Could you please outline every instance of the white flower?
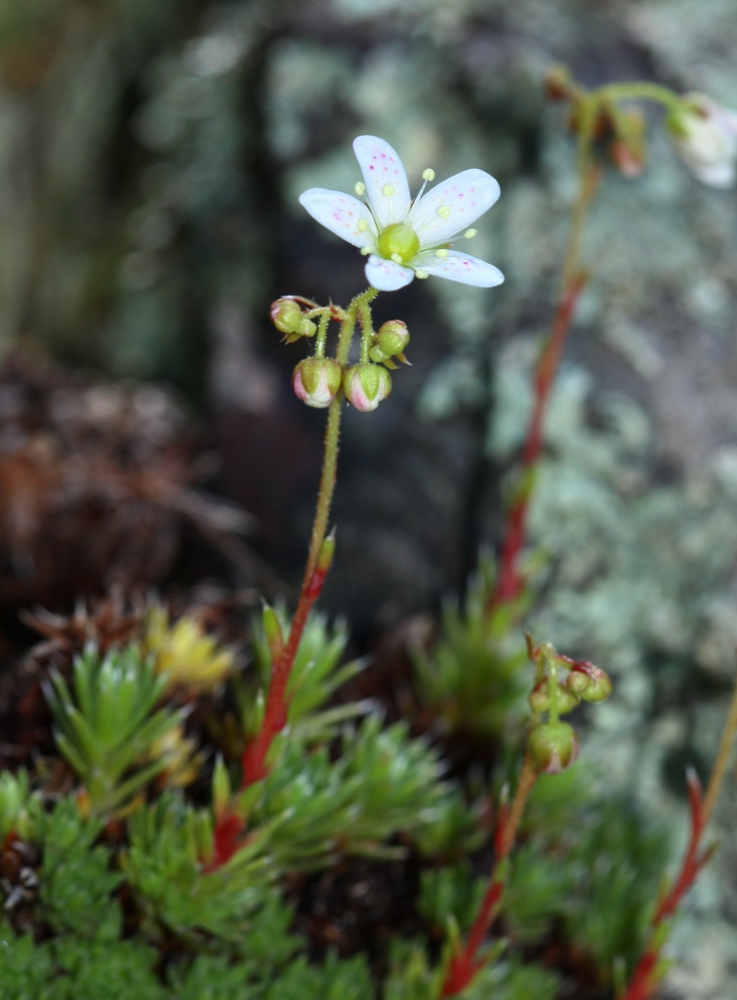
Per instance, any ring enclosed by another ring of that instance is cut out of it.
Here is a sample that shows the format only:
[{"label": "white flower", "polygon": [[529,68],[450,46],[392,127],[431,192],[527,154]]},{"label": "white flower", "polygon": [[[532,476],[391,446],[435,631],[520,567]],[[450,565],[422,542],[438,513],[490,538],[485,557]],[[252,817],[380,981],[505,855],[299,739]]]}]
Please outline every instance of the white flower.
[{"label": "white flower", "polygon": [[497,201],[500,191],[497,180],[480,169],[465,170],[423,194],[427,181],[434,179],[434,171],[428,169],[422,174],[425,182],[417,198],[411,201],[406,173],[398,155],[388,143],[374,136],[359,136],[352,144],[365,181],[356,185],[356,194],[368,197],[365,204],[349,194],[314,187],[302,194],[298,200],[315,220],[368,255],[366,277],[372,286],[382,291],[393,291],[408,285],[414,277],[423,278],[433,275],[480,287],[493,287],[503,282],[504,276],[495,266],[451,248],[451,241],[458,236],[473,237],[477,231],[471,225]]},{"label": "white flower", "polygon": [[737,177],[737,113],[719,104],[704,94],[693,93],[684,95],[682,109],[669,115],[668,126],[672,141],[682,160],[698,179],[709,186],[726,189],[733,186]]}]

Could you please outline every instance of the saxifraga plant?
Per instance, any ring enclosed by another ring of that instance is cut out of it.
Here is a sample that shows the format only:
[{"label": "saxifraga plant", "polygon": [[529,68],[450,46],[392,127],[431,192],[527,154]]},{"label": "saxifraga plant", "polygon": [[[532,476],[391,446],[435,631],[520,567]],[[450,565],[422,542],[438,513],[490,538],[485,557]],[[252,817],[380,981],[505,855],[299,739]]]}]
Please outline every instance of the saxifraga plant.
[{"label": "saxifraga plant", "polygon": [[[46,687],[59,750],[82,785],[53,806],[25,773],[0,775],[0,828],[3,856],[1,887],[8,922],[0,927],[0,995],[11,1000],[95,1000],[101,995],[172,1000],[370,1000],[376,991],[365,959],[328,956],[321,965],[306,961],[306,943],[291,931],[293,914],[282,898],[282,879],[329,865],[339,856],[402,857],[409,849],[434,861],[422,874],[417,909],[440,945],[431,950],[423,940],[393,942],[384,1000],[437,1000],[441,997],[553,1000],[560,984],[555,971],[522,960],[488,934],[501,912],[520,941],[535,941],[554,924],[588,951],[602,982],[614,985],[625,1000],[648,1000],[661,982],[668,923],[709,855],[701,843],[727,768],[737,716],[735,697],[706,795],[691,775],[692,836],[678,877],[654,904],[663,840],[615,802],[596,819],[576,761],[580,738],[565,717],[583,702],[600,702],[611,693],[611,681],[598,667],[526,638],[533,679],[525,683],[519,625],[533,597],[521,560],[548,398],[585,276],[579,258],[584,222],[602,174],[603,153],[630,177],[644,167],[646,122],[631,102],[648,98],[665,106],[667,130],[686,165],[704,182],[723,187],[734,182],[737,142],[734,115],[701,95],[680,96],[655,84],[615,84],[588,92],[561,69],[549,78],[550,95],[570,103],[570,120],[578,139],[579,182],[558,308],[536,372],[534,410],[507,516],[497,572],[482,574],[464,609],[448,611],[440,643],[417,658],[418,689],[449,732],[464,730],[478,739],[501,740],[510,714],[518,767],[512,765],[492,818],[447,778],[440,752],[398,724],[386,728],[371,703],[331,704],[332,695],[362,664],[341,665],[347,635],[313,613],[333,557],[336,537],[328,532],[344,401],[363,413],[374,411],[392,390],[391,372],[404,360],[410,334],[401,319],[374,329],[371,307],[375,297],[431,275],[491,289],[504,279],[496,268],[451,246],[476,235],[472,225],[500,195],[496,181],[482,170],[467,170],[425,192],[435,173],[425,169],[421,193],[413,202],[400,157],[383,139],[361,135],[354,145],[363,176],[354,196],[313,187],[299,199],[314,218],[367,255],[368,288],[344,308],[286,295],[272,304],[271,319],[287,341],[314,340],[314,354],[296,365],[292,387],[307,406],[329,409],[318,501],[302,588],[292,619],[266,606],[254,641],[256,676],[237,672],[234,657],[188,617],[171,625],[162,609],[154,610],[131,646],[101,655],[89,648],[74,664],[71,682],[54,674]],[[204,754],[184,732],[188,705],[227,686],[237,710],[231,729],[212,721],[222,754],[213,761],[210,798],[202,787],[189,800],[181,788],[203,770]],[[580,877],[594,862],[626,856],[633,862],[614,879]],[[494,860],[488,879],[468,858],[492,827]],[[330,322],[340,324],[334,357],[327,352]],[[360,361],[348,363],[356,327],[360,332]],[[36,939],[28,933],[29,912],[43,931]],[[527,690],[530,713],[520,710]]]}]

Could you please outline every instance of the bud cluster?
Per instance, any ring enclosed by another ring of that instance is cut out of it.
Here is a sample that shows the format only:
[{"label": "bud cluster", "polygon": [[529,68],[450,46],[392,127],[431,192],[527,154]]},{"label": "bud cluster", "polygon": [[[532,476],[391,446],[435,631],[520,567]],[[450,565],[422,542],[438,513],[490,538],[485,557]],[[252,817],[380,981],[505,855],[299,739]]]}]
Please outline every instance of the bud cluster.
[{"label": "bud cluster", "polygon": [[397,367],[392,359],[396,357],[403,363],[408,363],[403,352],[409,344],[410,336],[406,324],[400,320],[392,320],[384,323],[375,335],[369,352],[369,356],[373,362],[379,363],[393,369]]},{"label": "bud cluster", "polygon": [[[553,774],[565,769],[576,760],[580,747],[577,735],[572,726],[560,721],[560,716],[569,713],[583,701],[595,703],[605,700],[612,691],[612,683],[606,672],[586,661],[580,661],[558,654],[550,642],[535,647],[527,634],[528,652],[536,671],[535,684],[529,696],[529,702],[533,712],[533,728],[528,739],[528,751],[539,773]],[[547,722],[538,721],[541,713],[548,713]]]},{"label": "bud cluster", "polygon": [[280,298],[273,302],[270,308],[270,318],[275,327],[285,335],[286,343],[292,343],[303,337],[313,337],[317,329],[316,324],[308,317],[304,313],[298,302],[293,298],[286,296]]},{"label": "bud cluster", "polygon": [[[329,319],[344,320],[345,312],[336,306],[321,307],[309,302],[309,309],[304,310],[295,297],[286,296],[278,299],[271,305],[270,318],[277,329],[284,334],[288,343],[317,334],[315,355],[299,362],[293,371],[292,384],[296,396],[311,408],[327,408],[342,389],[346,400],[361,412],[372,412],[391,393],[392,379],[388,369],[398,367],[393,359],[408,363],[404,353],[410,339],[406,324],[400,320],[386,321],[375,334],[368,319],[363,342],[361,362],[344,368],[336,359],[323,356]],[[319,328],[313,321],[313,316],[320,316]]]},{"label": "bud cluster", "polygon": [[665,130],[677,154],[694,176],[704,184],[718,188],[731,188],[737,183],[737,111],[727,107],[705,94],[695,92],[679,95],[665,87],[649,82],[609,85],[590,91],[578,84],[565,66],[555,65],[548,72],[545,80],[547,95],[552,100],[569,102],[569,125],[573,132],[585,132],[604,151],[622,175],[629,178],[638,176],[644,168],[647,155],[647,120],[641,111],[630,104],[631,100],[653,100],[666,107]]}]

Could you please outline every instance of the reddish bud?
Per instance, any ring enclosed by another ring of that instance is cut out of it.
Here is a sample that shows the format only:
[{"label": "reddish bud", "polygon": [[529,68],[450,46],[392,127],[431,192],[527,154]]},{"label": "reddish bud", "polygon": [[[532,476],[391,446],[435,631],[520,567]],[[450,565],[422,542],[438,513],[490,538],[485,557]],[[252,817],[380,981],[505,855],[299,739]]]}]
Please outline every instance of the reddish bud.
[{"label": "reddish bud", "polygon": [[384,367],[378,364],[367,363],[353,366],[344,373],[343,380],[343,388],[347,399],[356,409],[362,412],[369,412],[375,410],[379,404],[390,394],[392,385],[390,373]]},{"label": "reddish bud", "polygon": [[547,96],[550,100],[557,101],[569,99],[573,95],[574,86],[571,74],[567,67],[560,65],[554,65],[547,73],[545,79],[545,87]]},{"label": "reddish bud", "polygon": [[316,408],[324,408],[330,405],[340,389],[342,376],[342,370],[337,361],[330,359],[313,357],[305,359],[295,367],[292,380],[292,384],[296,395],[309,406]]},{"label": "reddish bud", "polygon": [[283,297],[274,301],[271,306],[269,315],[272,323],[281,333],[288,334],[293,334],[299,329],[302,319],[302,310],[298,303],[292,299],[287,297]]}]

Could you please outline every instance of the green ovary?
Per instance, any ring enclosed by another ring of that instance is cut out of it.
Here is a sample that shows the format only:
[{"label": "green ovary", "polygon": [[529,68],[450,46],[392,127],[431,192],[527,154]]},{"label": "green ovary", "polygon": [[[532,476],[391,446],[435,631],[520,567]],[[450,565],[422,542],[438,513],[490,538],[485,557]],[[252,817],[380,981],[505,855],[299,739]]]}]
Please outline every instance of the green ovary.
[{"label": "green ovary", "polygon": [[383,258],[392,259],[395,254],[400,258],[402,264],[407,264],[415,257],[420,248],[420,241],[412,228],[404,223],[397,223],[386,228],[380,235],[378,241],[378,252]]}]

